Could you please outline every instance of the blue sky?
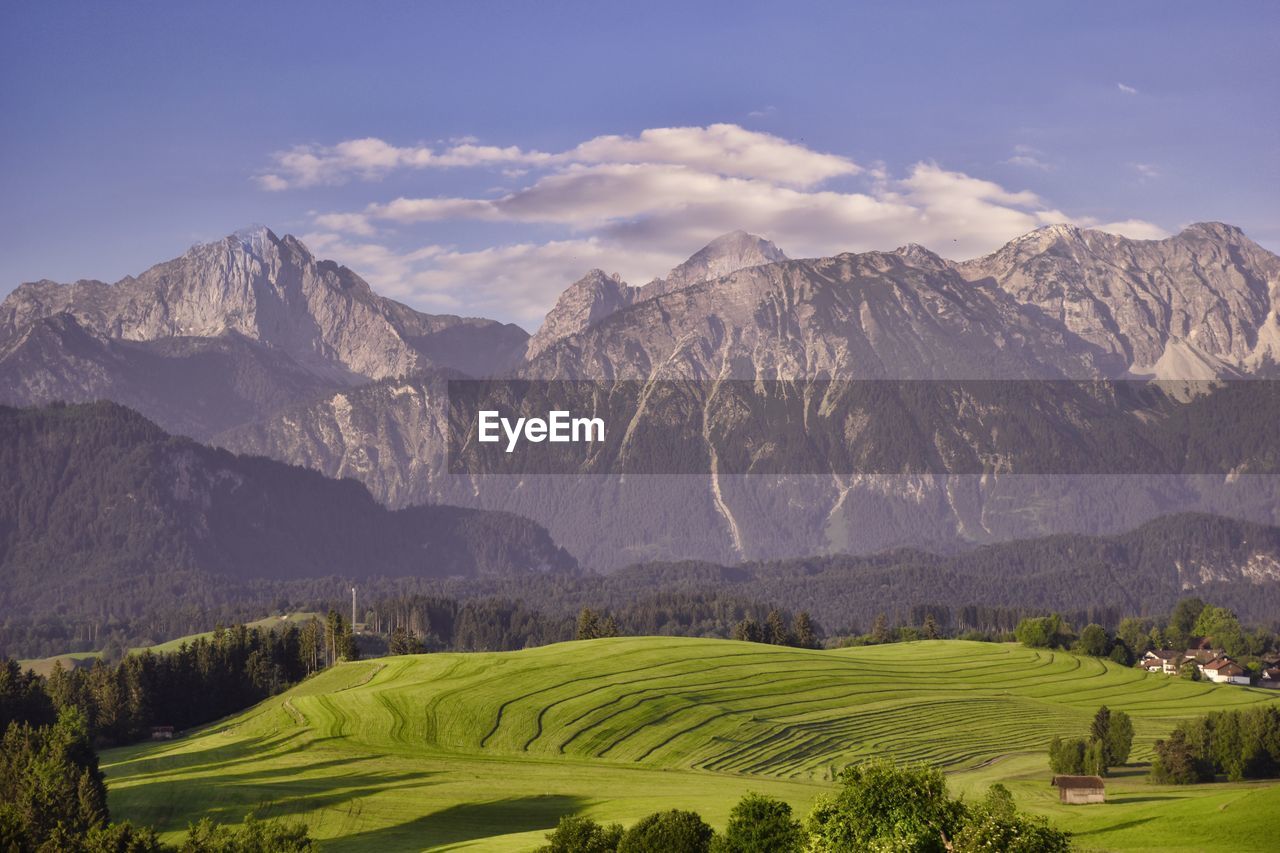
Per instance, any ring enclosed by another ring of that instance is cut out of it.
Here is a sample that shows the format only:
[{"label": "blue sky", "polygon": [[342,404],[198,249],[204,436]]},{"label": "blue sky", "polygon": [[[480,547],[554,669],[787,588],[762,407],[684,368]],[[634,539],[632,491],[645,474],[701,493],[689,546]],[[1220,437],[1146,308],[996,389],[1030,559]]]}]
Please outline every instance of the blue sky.
[{"label": "blue sky", "polygon": [[1233,222],[1272,250],[1280,249],[1280,10],[1272,3],[1165,2],[1113,3],[269,3],[9,3],[0,13],[0,293],[31,279],[119,278],[253,222],[301,236],[320,254],[349,264],[384,292],[427,310],[495,316],[534,327],[559,290],[593,265],[620,272],[635,284],[659,274],[717,234],[741,226],[770,236],[792,256],[922,243],[954,257],[984,252],[1031,226],[1064,219],[1154,237],[1206,218]]}]

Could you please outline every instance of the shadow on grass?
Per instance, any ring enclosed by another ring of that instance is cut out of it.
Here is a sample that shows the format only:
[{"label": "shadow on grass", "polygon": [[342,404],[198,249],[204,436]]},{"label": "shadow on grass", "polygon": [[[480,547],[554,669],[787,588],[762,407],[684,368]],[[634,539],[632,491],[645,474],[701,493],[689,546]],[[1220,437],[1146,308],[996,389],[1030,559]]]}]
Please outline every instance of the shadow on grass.
[{"label": "shadow on grass", "polygon": [[191,820],[208,817],[219,823],[239,823],[250,810],[263,818],[288,818],[309,813],[350,808],[349,804],[383,792],[401,789],[420,789],[437,783],[431,778],[439,774],[429,771],[407,771],[393,774],[355,770],[343,773],[338,768],[353,765],[352,759],[326,759],[235,773],[219,772],[137,782],[110,792],[110,804],[113,814],[153,826],[161,832],[183,829]]},{"label": "shadow on grass", "polygon": [[235,741],[195,750],[186,749],[186,741],[139,744],[121,748],[127,757],[123,757],[115,749],[104,752],[102,765],[105,772],[116,779],[138,780],[173,772],[178,769],[191,770],[214,769],[248,761],[260,760],[265,755],[296,751],[325,739],[312,736],[307,730],[297,730],[269,737],[243,737]]},{"label": "shadow on grass", "polygon": [[1103,834],[1144,825],[1157,820],[1157,817],[1152,816],[1100,827],[1085,831],[1075,831],[1071,834],[1076,838],[1094,835]]},{"label": "shadow on grass", "polygon": [[324,844],[324,850],[339,853],[352,853],[356,851],[443,848],[501,835],[553,829],[562,816],[576,813],[586,806],[587,799],[564,795],[543,795],[456,805],[398,825],[328,840]]}]

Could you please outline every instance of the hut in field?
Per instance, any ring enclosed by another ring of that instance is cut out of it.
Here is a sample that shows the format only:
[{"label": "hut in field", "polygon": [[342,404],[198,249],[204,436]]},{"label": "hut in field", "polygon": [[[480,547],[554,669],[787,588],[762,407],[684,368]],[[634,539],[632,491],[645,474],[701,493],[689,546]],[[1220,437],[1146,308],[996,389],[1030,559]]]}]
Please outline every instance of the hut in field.
[{"label": "hut in field", "polygon": [[1080,776],[1056,775],[1051,783],[1059,789],[1060,802],[1064,804],[1088,804],[1105,802],[1105,782],[1100,776]]}]

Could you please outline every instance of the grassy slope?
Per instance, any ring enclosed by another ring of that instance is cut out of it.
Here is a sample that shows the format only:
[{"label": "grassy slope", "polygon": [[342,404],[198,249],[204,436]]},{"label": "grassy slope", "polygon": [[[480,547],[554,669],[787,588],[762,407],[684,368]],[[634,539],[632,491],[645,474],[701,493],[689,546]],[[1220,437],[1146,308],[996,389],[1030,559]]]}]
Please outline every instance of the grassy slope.
[{"label": "grassy slope", "polygon": [[[61,661],[64,667],[89,666],[102,654],[97,651],[90,651],[64,654],[44,658],[18,660],[23,670],[31,669],[46,677],[50,674],[56,661]],[[323,618],[323,614],[308,612],[299,612],[283,616],[270,616],[245,624],[250,628],[274,629],[283,627],[291,622],[300,625],[312,617]],[[131,653],[141,652],[149,649],[154,653],[170,653],[178,651],[182,644],[188,644],[201,637],[207,638],[212,636],[213,631],[188,635],[147,647],[129,649]]]},{"label": "grassy slope", "polygon": [[998,645],[944,641],[818,652],[722,641],[627,637],[500,654],[439,654],[342,665],[221,725],[170,744],[137,746],[105,754],[115,814],[174,830],[201,814],[237,821],[249,807],[263,805],[263,814],[300,816],[335,849],[408,849],[481,841],[486,849],[531,849],[560,814],[579,810],[605,820],[630,821],[659,808],[687,805],[721,825],[734,801],[747,789],[774,793],[804,811],[841,766],[859,757],[883,754],[944,765],[960,790],[977,792],[995,780],[1009,783],[1023,804],[1080,833],[1081,844],[1100,849],[1259,849],[1257,826],[1244,811],[1280,812],[1280,786],[1247,785],[1166,791],[1123,776],[1111,784],[1112,806],[1066,809],[1055,802],[1043,751],[1053,734],[1083,733],[1100,703],[1132,713],[1137,733],[1135,760],[1142,760],[1175,720],[1217,708],[1280,700],[1268,692],[1191,683],[1069,655]]}]

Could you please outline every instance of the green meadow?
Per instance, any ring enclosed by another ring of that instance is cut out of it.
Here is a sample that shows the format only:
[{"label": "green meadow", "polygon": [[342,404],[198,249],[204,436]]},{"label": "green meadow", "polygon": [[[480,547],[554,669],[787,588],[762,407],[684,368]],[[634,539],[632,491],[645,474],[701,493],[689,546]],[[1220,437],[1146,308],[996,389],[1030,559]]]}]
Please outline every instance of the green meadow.
[{"label": "green meadow", "polygon": [[1270,691],[1192,683],[1121,667],[1108,661],[1010,645],[941,641],[817,651],[725,641],[651,637],[576,642],[510,653],[441,654],[388,658],[340,665],[233,718],[169,742],[151,743],[104,752],[113,816],[147,823],[174,834],[202,815],[236,823],[252,808],[262,816],[303,819],[330,850],[532,849],[562,814],[574,812],[626,824],[660,808],[693,808],[721,827],[735,801],[749,789],[782,797],[803,814],[844,765],[872,755],[945,767],[955,789],[975,797],[994,781],[1008,784],[1022,806],[1074,832],[1082,850],[1274,850],[1266,818],[1280,813],[1280,784],[1248,783],[1171,788],[1148,785],[1140,768],[1120,768],[1109,782],[1107,805],[1060,807],[1044,753],[1053,735],[1083,735],[1096,708],[1104,704],[1131,714],[1136,732],[1133,761],[1146,762],[1155,739],[1167,734],[1177,720],[1214,710],[1280,700]]}]

